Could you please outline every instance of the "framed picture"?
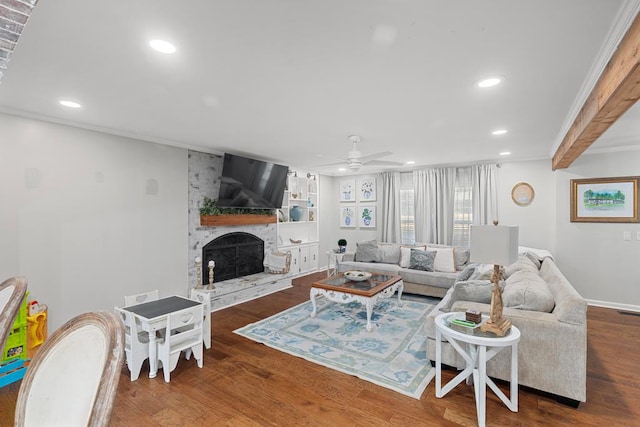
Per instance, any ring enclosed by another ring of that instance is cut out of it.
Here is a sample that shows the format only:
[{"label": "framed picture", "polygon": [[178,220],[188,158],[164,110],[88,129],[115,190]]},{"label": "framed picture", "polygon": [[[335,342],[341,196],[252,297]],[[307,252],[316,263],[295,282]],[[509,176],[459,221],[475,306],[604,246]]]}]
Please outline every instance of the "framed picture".
[{"label": "framed picture", "polygon": [[376,201],[376,178],[365,178],[360,181],[359,192],[359,200],[362,202]]},{"label": "framed picture", "polygon": [[355,228],[356,224],[355,206],[341,206],[340,209],[340,227],[345,228]]},{"label": "framed picture", "polygon": [[350,179],[348,180],[341,180],[339,185],[340,187],[339,192],[340,190],[340,202],[355,202],[355,179]]},{"label": "framed picture", "polygon": [[594,222],[625,223],[640,222],[638,214],[638,187],[640,176],[627,177],[580,179],[571,180],[571,207],[570,218],[571,222]]},{"label": "framed picture", "polygon": [[375,205],[360,205],[359,208],[359,216],[358,214],[360,228],[374,228],[376,225],[376,214],[375,216],[376,210]]}]

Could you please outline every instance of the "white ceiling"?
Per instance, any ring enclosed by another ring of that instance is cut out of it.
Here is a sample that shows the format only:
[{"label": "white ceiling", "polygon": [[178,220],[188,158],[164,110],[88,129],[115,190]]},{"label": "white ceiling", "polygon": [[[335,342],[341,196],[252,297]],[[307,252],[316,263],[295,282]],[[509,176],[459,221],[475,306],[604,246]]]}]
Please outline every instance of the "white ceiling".
[{"label": "white ceiling", "polygon": [[[25,28],[0,86],[0,111],[29,116],[132,137],[211,152],[231,152],[334,175],[338,169],[317,167],[344,157],[351,148],[348,135],[361,135],[360,151],[365,155],[386,150],[394,153],[383,160],[416,161],[416,165],[456,164],[487,160],[550,159],[588,90],[590,81],[612,52],[605,52],[638,2],[629,0],[438,0],[206,0],[174,1],[165,0],[107,1],[60,0],[39,2]],[[597,148],[637,144],[638,122],[624,117],[592,147]],[[147,42],[155,37],[173,42],[179,50],[171,56],[151,51]],[[481,91],[473,82],[493,74],[507,77],[502,85]],[[72,111],[56,104],[63,97],[81,102],[83,108]],[[506,136],[491,136],[491,130],[508,128]],[[503,150],[513,153],[507,159],[498,156]],[[364,167],[360,173],[380,169]]]}]

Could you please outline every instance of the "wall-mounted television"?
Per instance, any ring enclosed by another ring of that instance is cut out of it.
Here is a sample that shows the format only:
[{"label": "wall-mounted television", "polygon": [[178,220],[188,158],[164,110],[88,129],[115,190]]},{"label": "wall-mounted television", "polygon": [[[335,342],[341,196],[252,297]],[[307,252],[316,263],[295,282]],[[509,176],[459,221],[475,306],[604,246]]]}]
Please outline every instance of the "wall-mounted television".
[{"label": "wall-mounted television", "polygon": [[221,207],[235,207],[265,209],[274,209],[281,208],[289,170],[288,166],[272,163],[225,153],[223,167],[222,176],[217,205]]}]

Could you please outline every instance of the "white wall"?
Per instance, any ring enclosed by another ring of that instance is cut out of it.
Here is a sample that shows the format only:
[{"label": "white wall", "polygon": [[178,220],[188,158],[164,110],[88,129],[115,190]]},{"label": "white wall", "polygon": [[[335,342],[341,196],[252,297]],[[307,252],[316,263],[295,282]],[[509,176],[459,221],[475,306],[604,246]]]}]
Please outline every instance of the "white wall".
[{"label": "white wall", "polygon": [[[568,169],[556,171],[556,222],[557,236],[556,243],[557,263],[564,274],[586,299],[598,304],[611,305],[621,308],[640,310],[640,240],[636,240],[636,235],[640,230],[640,223],[570,223],[570,179],[633,176],[640,176],[640,150],[623,152],[581,156]],[[631,231],[633,241],[623,241],[623,231]]]},{"label": "white wall", "polygon": [[[550,160],[538,160],[538,161],[503,163],[498,170],[498,217],[500,225],[513,225],[519,227],[519,242],[521,246],[546,249],[554,253],[556,248],[555,217],[556,192],[555,179]],[[514,203],[511,197],[511,192],[514,186],[521,182],[525,182],[531,185],[535,191],[535,195],[531,204],[527,206],[520,206]]]},{"label": "white wall", "polygon": [[[356,243],[369,240],[379,240],[379,232],[381,224],[380,216],[381,208],[381,191],[382,179],[380,174],[359,174],[361,175],[340,176],[332,177],[330,184],[323,187],[322,190],[324,196],[328,201],[327,205],[331,206],[330,218],[333,229],[331,236],[329,249],[338,249],[337,241],[340,239],[346,239],[348,243],[347,248],[348,251],[355,252],[356,248]],[[360,184],[361,179],[367,177],[372,177],[376,178],[377,186],[377,192],[376,201],[363,203],[356,196],[356,200],[352,202],[341,202],[339,197],[340,183],[343,180],[351,180],[355,179],[356,187]],[[351,206],[355,208],[357,213],[361,204],[376,205],[376,227],[368,228],[362,228],[356,223],[356,227],[340,227],[340,208],[346,206]]]},{"label": "white wall", "polygon": [[50,332],[78,313],[96,310],[112,310],[115,305],[122,305],[124,295],[158,288],[162,294],[185,294],[187,287],[187,154],[186,150],[34,120],[0,114],[0,127],[2,131],[0,181],[0,281],[15,275],[27,276],[31,298],[48,305]]}]

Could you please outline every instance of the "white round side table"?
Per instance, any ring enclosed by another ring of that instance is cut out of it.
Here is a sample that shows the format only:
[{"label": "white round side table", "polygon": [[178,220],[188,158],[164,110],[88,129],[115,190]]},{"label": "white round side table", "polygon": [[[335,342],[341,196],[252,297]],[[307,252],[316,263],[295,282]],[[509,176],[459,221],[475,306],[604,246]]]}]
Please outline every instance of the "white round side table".
[{"label": "white round side table", "polygon": [[[326,252],[327,256],[328,256],[327,273],[327,277],[329,277],[333,274],[337,274],[337,263],[341,261],[342,261],[343,257],[348,254],[353,254],[350,252],[337,253],[331,250]],[[334,265],[335,265],[333,273],[331,271],[331,261],[334,260]]]},{"label": "white round side table", "polygon": [[[518,343],[520,339],[520,332],[517,327],[512,326],[505,336],[501,337],[480,331],[480,327],[470,328],[453,324],[449,321],[456,317],[464,320],[465,314],[461,312],[444,313],[437,316],[435,320],[436,330],[436,397],[441,398],[467,378],[467,384],[472,380],[474,385],[478,424],[480,427],[485,426],[486,414],[486,386],[488,385],[491,389],[512,412],[518,412]],[[486,374],[486,363],[506,347],[511,347],[510,399],[508,398]],[[466,362],[466,368],[445,385],[441,387],[442,341],[443,335]],[[483,320],[486,320],[487,316],[483,316]]]}]

